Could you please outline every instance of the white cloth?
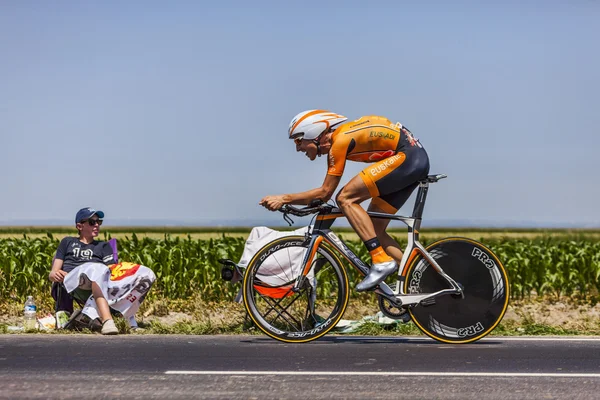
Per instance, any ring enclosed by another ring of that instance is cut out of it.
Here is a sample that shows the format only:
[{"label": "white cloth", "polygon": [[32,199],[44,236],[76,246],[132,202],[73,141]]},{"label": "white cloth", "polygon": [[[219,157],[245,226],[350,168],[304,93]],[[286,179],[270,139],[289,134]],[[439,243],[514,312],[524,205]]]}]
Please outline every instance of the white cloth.
[{"label": "white cloth", "polygon": [[[299,247],[293,247],[283,251],[278,251],[264,260],[256,277],[260,279],[265,284],[276,287],[284,285],[288,283],[300,275],[303,259],[307,250]],[[246,241],[244,249],[240,259],[237,265],[241,268],[246,268],[256,253],[267,244],[281,237],[299,235],[304,236],[308,230],[308,226],[292,231],[287,231],[283,232],[274,230],[263,226],[259,226],[252,229]],[[311,283],[315,286],[313,270],[311,270],[307,277]],[[241,302],[241,290],[236,297],[236,301]],[[241,280],[239,278],[231,282]]]},{"label": "white cloth", "polygon": [[[152,285],[157,278],[152,270],[142,265],[124,262],[107,266],[101,263],[88,262],[77,267],[67,274],[64,280],[66,291],[71,292],[78,288],[91,290],[91,283],[96,282],[101,289],[103,294],[111,308],[121,313],[131,327],[137,326],[134,316]],[[99,313],[94,299],[91,295],[84,306],[82,312],[92,319],[99,318]]]},{"label": "white cloth", "polygon": [[305,235],[308,230],[308,227],[304,227],[296,230],[283,232],[274,230],[264,226],[259,226],[252,229],[245,243],[244,250],[238,263],[239,267],[246,268],[254,255],[259,250],[268,243],[278,238],[287,236],[300,235]]}]

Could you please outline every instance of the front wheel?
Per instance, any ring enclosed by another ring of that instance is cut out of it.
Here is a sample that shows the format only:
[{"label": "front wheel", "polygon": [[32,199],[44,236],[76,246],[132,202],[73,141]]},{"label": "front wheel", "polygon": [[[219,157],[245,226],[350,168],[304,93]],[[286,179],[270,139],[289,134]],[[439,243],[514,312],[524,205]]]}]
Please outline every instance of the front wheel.
[{"label": "front wheel", "polygon": [[[509,286],[506,271],[498,258],[490,249],[475,241],[463,238],[446,238],[429,245],[426,250],[442,269],[449,276],[463,288],[463,295],[443,295],[436,298],[433,305],[419,305],[409,310],[413,320],[420,330],[429,336],[439,341],[449,343],[468,343],[476,341],[491,332],[502,319],[507,309],[509,297]],[[420,253],[409,265],[404,288],[406,293],[430,293],[449,288],[449,284]]]},{"label": "front wheel", "polygon": [[305,277],[298,279],[302,274],[302,263],[308,244],[304,236],[285,236],[269,243],[257,252],[250,262],[244,275],[243,288],[243,298],[245,307],[253,322],[267,335],[280,341],[297,343],[311,341],[324,335],[338,324],[347,306],[349,295],[349,286],[346,272],[340,260],[330,248],[322,244],[316,250],[311,267]]}]

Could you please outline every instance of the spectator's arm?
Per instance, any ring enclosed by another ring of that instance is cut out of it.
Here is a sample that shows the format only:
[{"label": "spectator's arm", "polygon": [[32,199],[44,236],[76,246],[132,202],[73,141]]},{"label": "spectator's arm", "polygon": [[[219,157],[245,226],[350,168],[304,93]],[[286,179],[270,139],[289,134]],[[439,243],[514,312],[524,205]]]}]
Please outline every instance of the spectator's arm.
[{"label": "spectator's arm", "polygon": [[50,281],[55,282],[62,282],[67,273],[62,270],[63,265],[65,256],[67,252],[67,247],[69,240],[67,237],[61,240],[56,253],[49,276]]},{"label": "spectator's arm", "polygon": [[53,263],[51,271],[49,275],[49,277],[50,281],[55,282],[62,282],[64,278],[67,274],[68,273],[61,269],[63,265],[63,260],[61,259],[55,259]]}]

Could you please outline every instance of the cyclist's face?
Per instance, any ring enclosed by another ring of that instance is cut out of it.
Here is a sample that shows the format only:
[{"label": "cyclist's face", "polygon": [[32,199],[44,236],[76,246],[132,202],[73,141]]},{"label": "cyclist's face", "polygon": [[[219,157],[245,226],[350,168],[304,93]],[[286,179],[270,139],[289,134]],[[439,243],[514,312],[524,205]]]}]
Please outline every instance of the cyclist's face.
[{"label": "cyclist's face", "polygon": [[303,140],[296,142],[296,150],[299,152],[304,152],[307,157],[311,160],[315,159],[317,155],[317,147],[313,142],[312,140]]}]

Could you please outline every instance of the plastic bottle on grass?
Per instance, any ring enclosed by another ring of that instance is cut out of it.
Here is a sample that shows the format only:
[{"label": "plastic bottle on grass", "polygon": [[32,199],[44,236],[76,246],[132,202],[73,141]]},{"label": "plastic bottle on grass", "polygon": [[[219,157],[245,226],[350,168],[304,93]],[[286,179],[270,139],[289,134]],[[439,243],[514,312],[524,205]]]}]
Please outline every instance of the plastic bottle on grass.
[{"label": "plastic bottle on grass", "polygon": [[28,296],[24,308],[24,322],[23,326],[25,330],[33,330],[36,328],[37,318],[37,308],[33,298],[33,296]]}]

